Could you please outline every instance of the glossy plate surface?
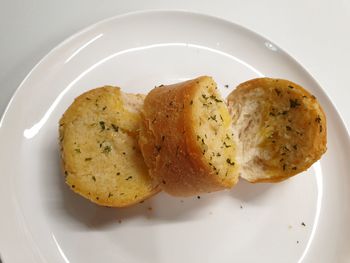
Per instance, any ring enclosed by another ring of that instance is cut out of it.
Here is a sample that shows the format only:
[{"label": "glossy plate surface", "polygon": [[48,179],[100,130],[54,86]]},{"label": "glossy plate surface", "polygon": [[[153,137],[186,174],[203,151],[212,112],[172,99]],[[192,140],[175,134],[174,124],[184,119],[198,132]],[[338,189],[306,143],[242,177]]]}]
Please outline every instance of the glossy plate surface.
[{"label": "glossy plate surface", "polygon": [[[198,14],[173,11],[157,11],[130,14],[109,19],[92,26],[65,41],[52,51],[37,65],[23,82],[13,98],[0,124],[0,209],[0,253],[4,262],[142,262],[146,263],[211,262],[350,262],[350,226],[350,188],[349,163],[350,149],[349,136],[337,112],[325,94],[312,77],[295,61],[270,41],[246,29],[223,20]],[[124,91],[146,93],[156,85],[167,84],[199,76],[211,74],[218,83],[222,92],[225,96],[238,84],[251,78],[262,76],[285,78],[298,83],[310,90],[319,100],[325,111],[328,119],[328,150],[322,159],[302,174],[279,184],[250,184],[242,180],[234,189],[190,198],[174,198],[162,193],[141,204],[126,209],[114,209],[99,207],[72,193],[64,183],[60,168],[57,125],[59,118],[76,96],[89,89],[107,84],[121,86]]]}]

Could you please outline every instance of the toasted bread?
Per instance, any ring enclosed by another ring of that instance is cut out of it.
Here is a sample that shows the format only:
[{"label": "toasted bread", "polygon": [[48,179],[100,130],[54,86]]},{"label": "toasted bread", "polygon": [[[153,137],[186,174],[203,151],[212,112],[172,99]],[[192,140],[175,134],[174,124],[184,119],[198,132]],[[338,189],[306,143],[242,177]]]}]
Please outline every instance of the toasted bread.
[{"label": "toasted bread", "polygon": [[230,188],[235,185],[238,179],[237,165],[235,159],[235,146],[231,132],[231,119],[227,108],[218,91],[215,83],[212,78],[204,76],[196,79],[172,85],[156,87],[146,96],[143,109],[143,125],[141,129],[139,143],[146,163],[150,170],[150,174],[159,184],[163,191],[176,196],[189,196]]},{"label": "toasted bread", "polygon": [[73,191],[99,205],[114,207],[122,207],[137,203],[153,195],[159,191],[158,185],[154,183],[149,175],[137,142],[138,132],[141,121],[140,110],[143,104],[144,96],[122,93],[119,88],[107,86],[88,91],[77,98],[63,115],[59,123],[59,129],[62,160],[66,183],[70,186]]},{"label": "toasted bread", "polygon": [[287,80],[266,78],[258,78],[240,84],[227,98],[227,102],[232,119],[232,126],[237,149],[237,161],[240,165],[240,176],[250,182],[278,182],[304,171],[317,161],[326,150],[326,117],[321,107],[314,96],[300,86]]}]

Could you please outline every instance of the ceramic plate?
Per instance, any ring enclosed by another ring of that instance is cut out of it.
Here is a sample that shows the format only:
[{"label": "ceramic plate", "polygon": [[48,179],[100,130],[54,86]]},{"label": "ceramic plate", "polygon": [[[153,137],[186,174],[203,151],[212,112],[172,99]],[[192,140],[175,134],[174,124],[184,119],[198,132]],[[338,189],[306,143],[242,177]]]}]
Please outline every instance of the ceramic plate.
[{"label": "ceramic plate", "polygon": [[[336,110],[315,80],[307,73],[305,69],[272,42],[242,27],[220,19],[198,14],[173,11],[158,11],[128,14],[103,21],[88,28],[66,40],[47,55],[30,73],[22,83],[8,107],[0,124],[0,209],[0,253],[4,263],[11,262],[141,262],[145,263],[212,262],[350,262],[350,209],[348,203],[350,199],[350,165],[347,159],[350,155],[349,136]],[[326,113],[328,121],[328,152],[306,172],[279,184],[250,184],[242,180],[234,189],[190,198],[175,198],[162,193],[141,204],[129,208],[117,209],[98,207],[70,191],[61,175],[58,142],[58,120],[73,99],[86,90],[107,84],[120,86],[124,91],[146,93],[156,85],[173,83],[201,75],[211,75],[217,81],[221,91],[226,96],[237,84],[252,78],[266,76],[290,79],[306,87],[318,98]]]}]

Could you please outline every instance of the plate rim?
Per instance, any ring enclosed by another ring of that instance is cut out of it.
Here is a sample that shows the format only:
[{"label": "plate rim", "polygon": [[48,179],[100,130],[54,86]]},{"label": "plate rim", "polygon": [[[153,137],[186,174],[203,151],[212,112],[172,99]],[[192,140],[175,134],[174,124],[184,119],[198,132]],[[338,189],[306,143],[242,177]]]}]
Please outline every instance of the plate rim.
[{"label": "plate rim", "polygon": [[336,111],[338,117],[340,118],[342,125],[346,129],[349,146],[350,144],[350,127],[348,128],[342,115],[327,92],[314,77],[312,73],[297,60],[285,49],[280,47],[276,42],[272,41],[266,36],[236,22],[217,16],[197,11],[192,11],[184,9],[168,9],[148,9],[132,11],[127,12],[111,16],[108,17],[86,26],[69,36],[65,38],[56,45],[37,62],[34,65],[29,71],[20,83],[13,93],[3,112],[0,117],[0,132],[6,118],[7,113],[11,106],[13,101],[22,88],[27,79],[30,78],[34,71],[49,57],[57,50],[64,46],[66,44],[92,29],[101,25],[117,19],[127,18],[128,17],[142,15],[148,15],[160,13],[165,13],[182,14],[199,16],[204,17],[222,22],[227,23],[244,30],[260,38],[267,40],[282,52],[286,56],[305,71],[309,76],[317,85],[319,89],[326,97],[331,105]]}]

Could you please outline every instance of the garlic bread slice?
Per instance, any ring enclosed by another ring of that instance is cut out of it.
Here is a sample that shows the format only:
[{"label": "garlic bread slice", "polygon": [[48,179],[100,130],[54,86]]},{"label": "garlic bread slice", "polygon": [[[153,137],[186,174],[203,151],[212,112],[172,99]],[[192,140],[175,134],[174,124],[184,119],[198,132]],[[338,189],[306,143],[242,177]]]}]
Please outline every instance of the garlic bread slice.
[{"label": "garlic bread slice", "polygon": [[315,97],[299,85],[288,80],[267,78],[258,78],[240,84],[227,98],[228,107],[232,118],[232,125],[235,141],[237,145],[237,160],[240,165],[240,176],[251,182],[279,182],[306,170],[326,152],[326,117],[320,105]]},{"label": "garlic bread slice", "polygon": [[227,108],[217,89],[216,84],[211,77],[205,76],[173,85],[155,87],[146,97],[143,110],[143,126],[141,130],[139,142],[145,161],[150,170],[150,174],[159,184],[163,191],[176,196],[187,196],[216,191],[232,187],[237,183],[238,177],[235,148],[231,130],[231,119]]},{"label": "garlic bread slice", "polygon": [[77,98],[63,115],[59,123],[59,129],[62,161],[66,182],[73,191],[99,205],[115,207],[122,207],[137,203],[153,195],[159,191],[149,175],[137,142],[141,119],[140,111],[142,107],[144,96],[124,93],[115,87],[106,86],[88,91]]}]

